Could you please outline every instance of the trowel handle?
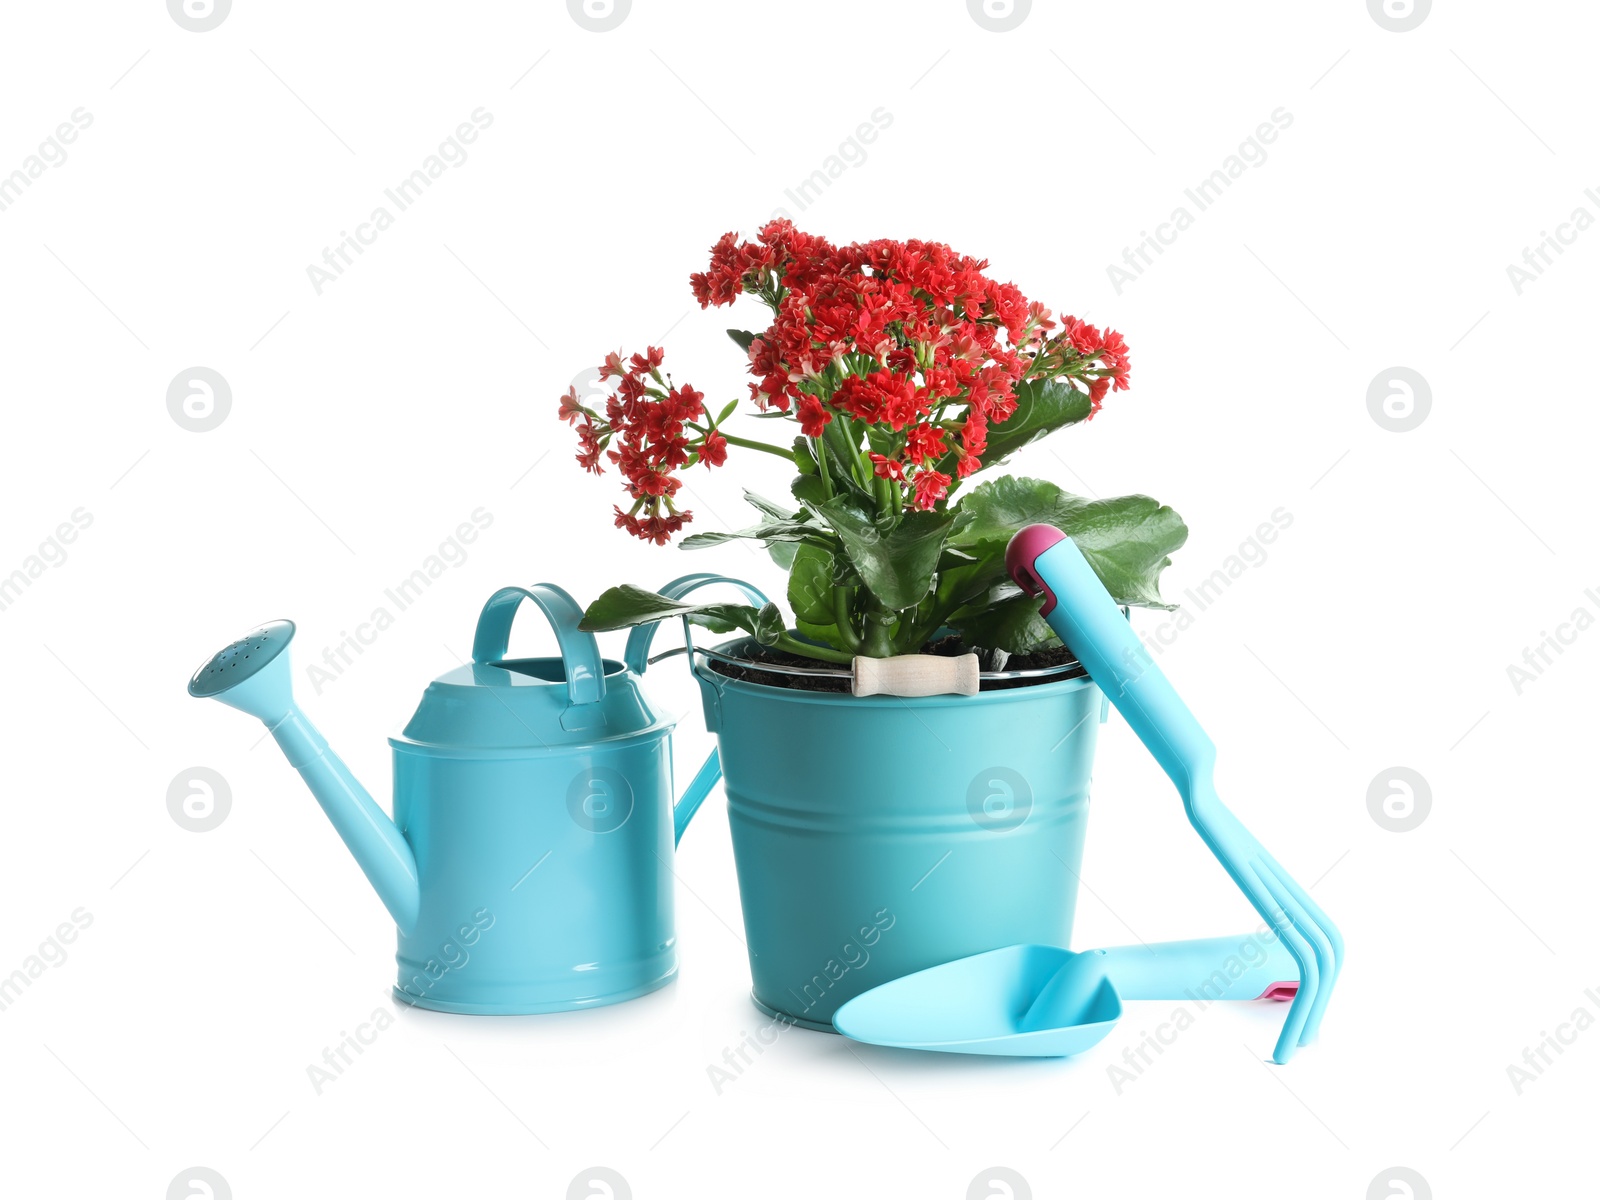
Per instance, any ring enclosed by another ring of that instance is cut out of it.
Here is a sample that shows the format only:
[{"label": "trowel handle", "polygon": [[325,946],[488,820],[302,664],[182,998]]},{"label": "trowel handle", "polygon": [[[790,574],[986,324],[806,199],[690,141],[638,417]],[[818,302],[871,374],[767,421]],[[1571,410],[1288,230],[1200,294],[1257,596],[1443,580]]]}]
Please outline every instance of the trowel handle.
[{"label": "trowel handle", "polygon": [[1216,748],[1160,669],[1075,543],[1052,525],[1029,525],[1013,536],[1006,553],[1007,569],[1025,593],[1046,596],[1041,614],[1140,738],[1188,801],[1197,778],[1208,781]]},{"label": "trowel handle", "polygon": [[1300,970],[1287,949],[1269,933],[1262,931],[1216,938],[1119,947],[1084,952],[1097,959],[1123,999],[1189,1000],[1204,1003],[1221,1000],[1289,999],[1296,991]]}]

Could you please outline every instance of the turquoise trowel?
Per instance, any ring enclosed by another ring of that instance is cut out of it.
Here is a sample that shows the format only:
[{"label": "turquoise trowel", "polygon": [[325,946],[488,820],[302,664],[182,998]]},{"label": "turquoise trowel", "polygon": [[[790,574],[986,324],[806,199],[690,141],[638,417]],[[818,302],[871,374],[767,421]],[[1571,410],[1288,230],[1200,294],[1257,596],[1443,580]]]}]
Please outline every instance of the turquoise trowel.
[{"label": "turquoise trowel", "polygon": [[1122,1016],[1122,999],[1186,1000],[1202,1006],[1218,1000],[1292,999],[1299,970],[1288,951],[1267,933],[1076,952],[1046,945],[1014,945],[940,965],[888,982],[851,1000],[835,1013],[835,1029],[853,1040],[890,1047],[956,1053],[1030,1057],[1064,1057],[1085,1051],[1103,1039]]}]

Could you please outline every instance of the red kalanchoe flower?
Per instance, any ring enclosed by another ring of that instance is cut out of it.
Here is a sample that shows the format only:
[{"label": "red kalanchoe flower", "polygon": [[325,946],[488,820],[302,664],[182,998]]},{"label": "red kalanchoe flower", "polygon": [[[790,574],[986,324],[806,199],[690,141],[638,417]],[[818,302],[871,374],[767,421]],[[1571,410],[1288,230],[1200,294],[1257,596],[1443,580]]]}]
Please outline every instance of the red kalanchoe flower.
[{"label": "red kalanchoe flower", "polygon": [[586,470],[598,475],[602,473],[601,459],[602,447],[593,421],[586,416],[583,423],[578,429],[580,450],[576,457],[579,464]]},{"label": "red kalanchoe flower", "polygon": [[[725,304],[744,291],[759,295],[775,313],[772,325],[753,339],[749,348],[750,391],[759,408],[794,412],[807,436],[817,436],[835,410],[898,433],[926,424],[934,413],[962,432],[960,449],[938,448],[934,433],[919,434],[916,454],[965,476],[980,468],[988,425],[1009,419],[1016,408],[1015,384],[1026,376],[1067,376],[1086,392],[1102,374],[1116,381],[1126,372],[1121,340],[1070,317],[1059,328],[1048,307],[1029,300],[1013,285],[988,278],[985,263],[933,242],[883,240],[837,248],[779,221],[766,226],[755,243],[726,234],[712,249],[710,270],[692,277],[701,304]],[[862,359],[877,366],[863,372]]]},{"label": "red kalanchoe flower", "polygon": [[924,414],[926,407],[914,381],[893,376],[881,371],[874,374],[873,379],[884,399],[883,419],[893,429],[898,431],[915,421]]},{"label": "red kalanchoe flower", "polygon": [[936,461],[948,451],[945,442],[945,431],[937,426],[926,424],[921,424],[912,429],[906,438],[906,453],[911,462],[920,465],[926,462]]},{"label": "red kalanchoe flower", "polygon": [[952,481],[950,475],[936,470],[923,470],[917,476],[914,482],[914,500],[916,508],[924,510],[932,509],[945,495]]},{"label": "red kalanchoe flower", "polygon": [[801,429],[806,436],[816,438],[822,436],[826,427],[832,420],[832,415],[816,397],[808,394],[801,397],[797,415]]},{"label": "red kalanchoe flower", "polygon": [[730,232],[723,235],[712,248],[711,266],[707,272],[690,274],[691,290],[702,308],[715,304],[730,304],[741,289],[744,266],[739,250],[740,244],[736,233]]},{"label": "red kalanchoe flower", "polygon": [[726,461],[728,444],[726,438],[713,430],[706,435],[699,449],[700,460],[706,467],[720,466]]},{"label": "red kalanchoe flower", "polygon": [[675,420],[681,422],[691,420],[703,415],[703,394],[686,384],[668,394]]},{"label": "red kalanchoe flower", "polygon": [[615,525],[640,538],[662,544],[692,519],[692,512],[676,508],[673,501],[683,482],[674,473],[695,459],[712,468],[726,462],[728,441],[722,434],[698,424],[705,417],[704,394],[687,384],[675,387],[658,372],[664,357],[661,349],[649,346],[644,354],[633,354],[625,367],[620,352],[608,355],[600,370],[601,379],[618,378],[617,390],[606,400],[604,421],[583,406],[574,386],[561,400],[560,416],[577,424],[580,465],[598,475],[603,471],[602,457],[617,465],[633,503],[630,509],[615,508]]},{"label": "red kalanchoe flower", "polygon": [[1050,310],[1038,302],[1029,304],[1028,311],[1029,326],[1045,334],[1056,327],[1056,322],[1052,320]]},{"label": "red kalanchoe flower", "polygon": [[876,423],[882,419],[884,409],[882,393],[864,378],[852,375],[844,379],[832,397],[832,405],[847,414],[868,423]]},{"label": "red kalanchoe flower", "polygon": [[692,518],[692,511],[681,510],[664,515],[652,514],[642,519],[614,505],[615,525],[628,531],[632,535],[659,545],[664,545],[673,533],[680,531]]},{"label": "red kalanchoe flower", "polygon": [[559,418],[570,424],[575,424],[584,413],[582,402],[574,385],[570,387],[568,391],[561,399],[559,413]]},{"label": "red kalanchoe flower", "polygon": [[741,242],[736,233],[726,233],[713,245],[709,270],[690,275],[691,290],[702,308],[730,304],[740,292],[751,291],[770,297],[785,288],[793,289],[806,287],[820,270],[823,263],[837,251],[824,239],[796,230],[790,221],[779,218],[762,227],[756,243]]},{"label": "red kalanchoe flower", "polygon": [[631,357],[629,363],[629,373],[636,374],[654,372],[662,363],[664,356],[664,350],[654,347],[648,347],[645,356],[635,352]]},{"label": "red kalanchoe flower", "polygon": [[635,537],[661,545],[666,543],[671,534],[681,529],[693,516],[688,510],[670,510],[665,512],[646,508],[641,515],[633,511],[624,512],[620,507],[615,507],[616,519],[615,524]]},{"label": "red kalanchoe flower", "polygon": [[869,460],[873,466],[874,474],[879,478],[900,481],[904,481],[904,464],[900,460],[890,458],[875,452],[869,452]]},{"label": "red kalanchoe flower", "polygon": [[[807,438],[821,438],[836,416],[849,417],[849,431],[876,477],[894,484],[891,493],[913,509],[929,510],[945,503],[953,486],[982,468],[993,428],[1016,418],[1024,386],[1064,385],[1084,394],[1092,418],[1108,394],[1129,387],[1129,351],[1123,336],[1032,301],[1013,284],[989,277],[988,264],[933,241],[884,239],[838,247],[778,219],[765,225],[753,241],[728,232],[712,246],[706,271],[693,273],[690,286],[700,306],[727,305],[745,293],[759,298],[773,314],[767,327],[746,336],[750,396],[762,413],[789,415]],[[681,468],[695,461],[713,467],[725,463],[730,443],[709,418],[702,393],[662,377],[662,349],[649,347],[625,360],[620,352],[607,355],[599,377],[619,381],[603,406],[604,420],[571,389],[560,405],[560,418],[578,426],[581,464],[598,473],[602,457],[618,465],[634,504],[618,511],[618,524],[643,539],[662,542],[691,519],[673,505]]]}]

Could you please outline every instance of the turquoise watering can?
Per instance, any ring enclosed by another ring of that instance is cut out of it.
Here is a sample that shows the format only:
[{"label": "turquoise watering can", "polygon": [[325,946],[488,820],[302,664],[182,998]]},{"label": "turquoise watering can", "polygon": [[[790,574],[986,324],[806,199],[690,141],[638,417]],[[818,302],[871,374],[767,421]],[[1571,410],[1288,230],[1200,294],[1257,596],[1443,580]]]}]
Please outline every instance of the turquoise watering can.
[{"label": "turquoise watering can", "polygon": [[[564,590],[550,584],[496,591],[481,611],[470,662],[433,680],[404,730],[393,738],[394,819],[383,812],[300,710],[292,696],[288,648],[296,627],[286,620],[260,626],[207,660],[188,682],[190,695],[215,699],[261,719],[318,800],[398,926],[396,998],[417,1007],[472,1015],[546,1013],[620,1002],[660,988],[676,975],[672,861],[675,845],[721,772],[715,750],[674,807],[670,734],[674,723],[641,689],[650,638],[642,628],[629,643],[626,663],[603,659],[592,635],[578,629],[582,609]],[[560,658],[506,659],[511,624],[524,599],[534,602],[555,629]],[[689,577],[673,585],[684,594],[714,577]],[[755,603],[766,603],[755,589],[737,583]]]}]

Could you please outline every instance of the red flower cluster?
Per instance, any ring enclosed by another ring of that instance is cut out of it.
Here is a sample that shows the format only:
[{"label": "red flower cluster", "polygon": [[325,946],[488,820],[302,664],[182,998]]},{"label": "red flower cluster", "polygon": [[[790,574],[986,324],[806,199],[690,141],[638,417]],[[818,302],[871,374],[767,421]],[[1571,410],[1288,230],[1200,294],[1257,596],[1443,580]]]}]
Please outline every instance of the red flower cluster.
[{"label": "red flower cluster", "polygon": [[784,289],[805,289],[819,276],[836,250],[827,240],[796,230],[788,220],[777,220],[762,229],[758,243],[740,242],[736,233],[725,233],[712,248],[709,271],[690,274],[692,292],[702,307],[731,304],[739,292],[750,292],[771,299]]},{"label": "red flower cluster", "polygon": [[636,536],[662,545],[692,519],[692,512],[676,508],[673,499],[682,484],[675,472],[698,461],[709,467],[721,465],[727,457],[727,440],[712,425],[695,423],[705,416],[702,393],[686,384],[676,388],[659,371],[664,355],[661,349],[650,346],[644,354],[634,354],[625,364],[620,353],[609,354],[599,370],[599,379],[618,379],[616,390],[606,401],[604,417],[584,405],[574,385],[561,399],[559,417],[577,427],[580,448],[576,458],[580,465],[598,475],[603,472],[602,455],[618,466],[634,503],[627,512],[617,505],[615,524]]},{"label": "red flower cluster", "polygon": [[[708,270],[690,275],[691,289],[702,307],[731,304],[743,292],[758,296],[772,309],[773,321],[748,344],[749,391],[759,409],[789,414],[808,438],[823,438],[837,417],[869,427],[867,461],[896,504],[931,510],[944,500],[953,484],[981,468],[991,428],[1014,416],[1020,385],[1059,381],[1088,394],[1092,418],[1108,391],[1128,388],[1129,352],[1121,334],[1066,316],[1058,323],[1047,308],[985,274],[988,264],[936,242],[879,240],[839,247],[779,219],[765,226],[754,243],[727,233],[713,246]],[[619,381],[601,416],[583,405],[574,388],[562,399],[560,416],[578,427],[580,464],[599,475],[602,455],[620,467],[634,502],[630,510],[616,509],[616,523],[639,537],[662,544],[692,518],[672,503],[681,483],[675,472],[697,461],[713,467],[726,461],[728,441],[707,417],[701,393],[661,377],[662,350],[653,347],[624,361],[620,353],[607,356],[599,378]],[[733,439],[786,455],[786,449]]]},{"label": "red flower cluster", "polygon": [[1069,318],[1060,335],[1048,309],[1030,301],[1014,286],[985,276],[987,262],[959,254],[938,242],[880,240],[838,248],[779,219],[765,226],[754,244],[728,233],[714,245],[709,271],[691,276],[691,287],[702,306],[729,304],[741,292],[757,293],[774,309],[775,319],[749,346],[750,393],[760,408],[792,412],[806,436],[820,437],[837,412],[897,434],[891,453],[870,458],[879,477],[910,486],[911,504],[931,509],[944,497],[951,483],[979,469],[991,425],[1008,419],[1018,406],[1014,388],[1024,378],[1067,376],[1081,381],[1096,412],[1106,389],[1127,387],[1127,349],[1120,336]]},{"label": "red flower cluster", "polygon": [[1128,347],[1120,332],[1108,329],[1103,333],[1094,326],[1073,317],[1066,317],[1062,332],[1047,342],[1040,358],[1041,365],[1065,364],[1060,369],[1070,373],[1074,359],[1091,364],[1104,364],[1099,370],[1089,371],[1084,380],[1092,403],[1090,418],[1099,411],[1108,390],[1127,390],[1129,369]]}]

